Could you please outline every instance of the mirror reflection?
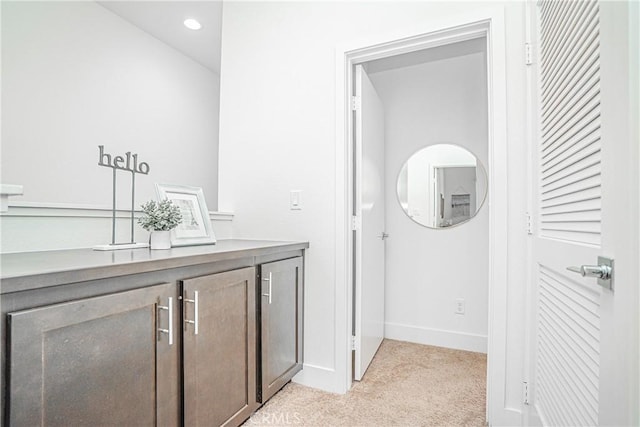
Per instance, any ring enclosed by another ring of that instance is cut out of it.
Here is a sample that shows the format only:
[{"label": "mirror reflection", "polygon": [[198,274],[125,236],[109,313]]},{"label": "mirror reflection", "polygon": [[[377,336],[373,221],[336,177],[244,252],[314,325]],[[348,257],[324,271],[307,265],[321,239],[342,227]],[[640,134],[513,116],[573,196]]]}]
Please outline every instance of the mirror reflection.
[{"label": "mirror reflection", "polygon": [[476,215],[485,200],[487,189],[487,180],[484,168],[474,154],[459,146],[451,144],[438,144],[423,148],[412,155],[404,164],[399,174],[397,182],[397,196],[402,209],[413,221],[430,228],[446,228],[468,221]]}]

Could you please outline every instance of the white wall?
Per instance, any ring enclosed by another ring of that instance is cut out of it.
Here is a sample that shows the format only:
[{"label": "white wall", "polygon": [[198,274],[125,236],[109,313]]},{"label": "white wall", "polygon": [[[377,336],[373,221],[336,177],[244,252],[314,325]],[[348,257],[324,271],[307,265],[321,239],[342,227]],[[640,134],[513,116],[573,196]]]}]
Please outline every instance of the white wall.
[{"label": "white wall", "polygon": [[[487,351],[489,220],[486,206],[470,221],[457,227],[442,229],[432,229],[420,226],[410,219],[398,205],[396,194],[397,177],[406,160],[415,152],[426,146],[443,143],[452,143],[467,149],[476,155],[485,167],[488,163],[488,112],[486,58],[484,52],[467,55],[370,74],[371,79],[385,106],[385,168],[387,172],[385,185],[386,229],[390,236],[386,243],[385,336],[395,339],[483,352]],[[455,314],[455,301],[458,297],[465,299],[466,306],[465,315]]]},{"label": "white wall", "polygon": [[[2,182],[24,185],[24,196],[11,199],[28,202],[77,204],[103,207],[111,205],[111,169],[98,166],[98,145],[104,145],[107,152],[117,156],[131,150],[152,167],[149,176],[137,175],[137,205],[155,196],[154,182],[163,182],[203,187],[209,209],[217,209],[219,77],[208,69],[127,22],[94,2],[53,2],[2,2]],[[130,173],[119,172],[119,208],[127,209],[130,205]]]},{"label": "white wall", "polygon": [[[66,249],[88,248],[101,244],[111,243],[112,213],[110,209],[91,206],[52,204],[44,204],[10,201],[8,211],[0,213],[0,253],[43,251]],[[233,238],[233,213],[209,212],[214,237],[218,240]],[[129,242],[130,234],[130,212],[118,210],[116,230],[117,242]],[[149,242],[149,233],[135,223],[135,238],[137,242]],[[141,211],[135,211],[135,221],[141,215]]]},{"label": "white wall", "polygon": [[[510,173],[514,174],[509,183],[509,227],[513,230],[523,230],[526,196],[524,179],[519,176],[526,168],[524,124],[524,5],[520,3],[469,2],[226,2],[224,8],[221,86],[220,157],[220,209],[234,212],[234,237],[301,239],[310,241],[305,268],[305,368],[298,381],[328,390],[345,391],[347,356],[341,352],[342,331],[337,331],[337,302],[343,299],[348,289],[336,289],[335,237],[336,233],[336,50],[338,46],[387,37],[390,41],[414,30],[417,35],[471,15],[490,14],[497,8],[504,10],[507,48],[507,98]],[[498,360],[494,363],[506,363],[505,396],[499,403],[516,415],[521,407],[523,303],[522,297],[526,268],[522,233],[509,238],[509,274],[508,317],[508,361]],[[289,192],[292,188],[302,190],[303,211],[289,211]]]}]

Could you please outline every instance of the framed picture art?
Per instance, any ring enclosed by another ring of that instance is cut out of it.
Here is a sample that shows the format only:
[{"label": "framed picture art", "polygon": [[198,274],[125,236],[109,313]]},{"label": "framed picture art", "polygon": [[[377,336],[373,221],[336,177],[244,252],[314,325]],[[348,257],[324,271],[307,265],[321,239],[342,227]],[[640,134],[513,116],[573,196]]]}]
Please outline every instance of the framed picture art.
[{"label": "framed picture art", "polygon": [[182,221],[176,228],[171,231],[171,242],[172,246],[185,246],[196,245],[215,244],[216,240],[212,229],[208,211],[202,188],[179,185],[159,184],[155,183],[158,197],[160,200],[169,199],[179,208],[182,215]]}]

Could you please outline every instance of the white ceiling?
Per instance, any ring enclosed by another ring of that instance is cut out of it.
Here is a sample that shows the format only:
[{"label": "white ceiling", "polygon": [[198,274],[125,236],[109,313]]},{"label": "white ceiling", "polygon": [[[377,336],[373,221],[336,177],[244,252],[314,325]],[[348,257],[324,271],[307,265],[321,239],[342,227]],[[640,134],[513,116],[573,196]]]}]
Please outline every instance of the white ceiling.
[{"label": "white ceiling", "polygon": [[[96,2],[104,7],[165,43],[183,53],[219,75],[220,67],[222,13],[222,1],[111,1],[107,0]],[[187,29],[182,22],[188,18],[197,19],[202,25],[201,29],[196,31]]]}]

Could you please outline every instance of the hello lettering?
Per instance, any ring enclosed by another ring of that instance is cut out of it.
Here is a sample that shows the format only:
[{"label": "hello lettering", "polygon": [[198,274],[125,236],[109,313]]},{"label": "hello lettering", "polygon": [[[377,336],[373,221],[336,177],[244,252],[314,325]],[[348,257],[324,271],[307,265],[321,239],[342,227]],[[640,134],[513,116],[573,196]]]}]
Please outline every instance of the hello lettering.
[{"label": "hello lettering", "polygon": [[104,146],[99,144],[99,160],[98,165],[100,166],[109,167],[113,169],[125,170],[134,173],[138,173],[146,175],[150,172],[150,167],[148,163],[144,162],[138,163],[138,154],[131,154],[131,152],[126,152],[124,156],[112,156],[109,154],[104,152]]}]

